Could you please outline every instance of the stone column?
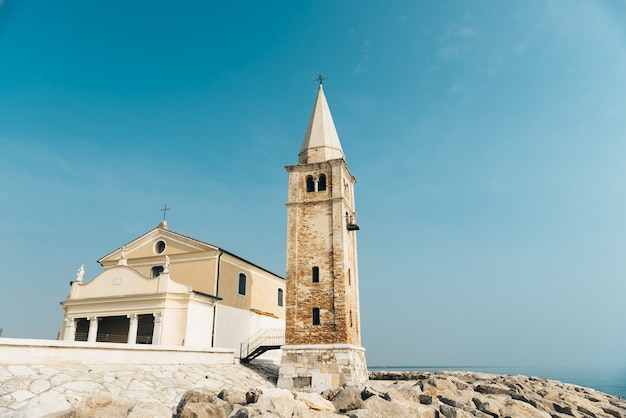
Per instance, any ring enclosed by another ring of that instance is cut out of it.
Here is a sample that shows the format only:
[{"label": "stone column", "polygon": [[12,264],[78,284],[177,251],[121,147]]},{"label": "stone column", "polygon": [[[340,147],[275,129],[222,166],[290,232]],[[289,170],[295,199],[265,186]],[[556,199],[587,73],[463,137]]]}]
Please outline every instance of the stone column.
[{"label": "stone column", "polygon": [[87,341],[90,342],[96,342],[97,336],[99,318],[95,316],[91,317],[88,317],[89,322],[90,321]]},{"label": "stone column", "polygon": [[127,342],[129,344],[134,344],[136,343],[138,327],[138,315],[136,314],[130,314],[126,316],[130,319],[129,328]]},{"label": "stone column", "polygon": [[75,339],[76,327],[76,322],[74,318],[65,317],[65,322],[64,341],[74,341]]},{"label": "stone column", "polygon": [[161,337],[162,317],[162,313],[160,312],[156,312],[158,313],[153,313],[154,319],[154,323],[152,340],[152,344],[155,345],[160,345],[161,343]]}]

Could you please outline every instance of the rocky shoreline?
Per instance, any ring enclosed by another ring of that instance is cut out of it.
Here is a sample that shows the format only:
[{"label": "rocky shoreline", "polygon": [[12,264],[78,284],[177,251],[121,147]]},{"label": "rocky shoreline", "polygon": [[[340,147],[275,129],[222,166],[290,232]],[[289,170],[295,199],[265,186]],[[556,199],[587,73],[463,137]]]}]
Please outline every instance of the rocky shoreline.
[{"label": "rocky shoreline", "polygon": [[319,393],[297,392],[271,387],[274,371],[268,365],[256,365],[256,370],[264,375],[270,385],[265,387],[252,387],[246,390],[240,385],[236,387],[191,389],[185,393],[174,410],[158,403],[132,402],[110,394],[99,394],[85,399],[71,409],[50,416],[55,418],[92,416],[155,417],[208,417],[231,418],[274,417],[310,418],[343,417],[359,418],[416,417],[420,418],[509,417],[582,417],[626,417],[626,400],[591,389],[547,379],[517,375],[495,375],[471,372],[370,372],[370,383],[359,385],[345,385],[339,388],[332,388]]}]

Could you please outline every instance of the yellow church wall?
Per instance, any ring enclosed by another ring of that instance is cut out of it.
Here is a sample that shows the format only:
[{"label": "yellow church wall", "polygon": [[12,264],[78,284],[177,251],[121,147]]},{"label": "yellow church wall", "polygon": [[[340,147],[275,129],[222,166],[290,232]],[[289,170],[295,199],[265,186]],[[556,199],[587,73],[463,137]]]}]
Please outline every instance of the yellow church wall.
[{"label": "yellow church wall", "polygon": [[[285,318],[285,298],[286,294],[285,281],[281,279],[275,279],[274,277],[266,275],[258,271],[253,271],[252,274],[253,278],[251,288],[251,308],[263,312],[272,314],[283,319]],[[283,306],[278,306],[278,290],[282,288],[283,300]]]},{"label": "yellow church wall", "polygon": [[[220,260],[219,287],[218,296],[222,298],[221,304],[241,309],[248,310],[251,308],[251,300],[250,296],[251,284],[253,279],[250,270],[250,266],[242,263],[236,258],[229,254],[223,253]],[[239,276],[240,272],[246,275],[246,295],[238,295]]]},{"label": "yellow church wall", "polygon": [[[284,307],[278,307],[278,288],[283,289],[283,302],[285,293],[285,280],[269,272],[226,253],[221,256],[220,268],[219,289],[218,296],[224,299],[218,303],[227,306],[247,310],[251,309],[274,315],[280,318],[284,318]],[[246,275],[246,295],[239,295],[239,275],[242,273]]]},{"label": "yellow church wall", "polygon": [[213,251],[209,252],[175,255],[171,256],[171,263],[170,270],[172,278],[177,281],[191,286],[193,290],[212,295],[215,295],[215,285],[217,258],[217,254]]}]

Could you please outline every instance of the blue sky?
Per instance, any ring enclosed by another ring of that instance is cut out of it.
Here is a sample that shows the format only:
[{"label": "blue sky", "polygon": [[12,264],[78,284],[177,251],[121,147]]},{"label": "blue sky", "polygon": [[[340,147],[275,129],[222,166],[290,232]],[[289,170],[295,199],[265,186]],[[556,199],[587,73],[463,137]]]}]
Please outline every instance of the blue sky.
[{"label": "blue sky", "polygon": [[356,191],[363,342],[370,365],[609,365],[626,369],[626,193],[626,4],[623,0],[483,1],[393,1],[367,6],[358,1],[262,2],[61,1],[7,0],[0,2],[0,264],[2,268],[0,323],[5,337],[55,338],[63,316],[58,303],[66,297],[78,266],[85,264],[87,280],[101,272],[96,260],[158,225],[165,202],[173,208],[167,217],[172,230],[218,245],[282,275],[285,269],[287,175],[283,167],[295,163],[318,87],[314,79],[320,71],[326,76],[325,91],[350,168],[358,181]]}]

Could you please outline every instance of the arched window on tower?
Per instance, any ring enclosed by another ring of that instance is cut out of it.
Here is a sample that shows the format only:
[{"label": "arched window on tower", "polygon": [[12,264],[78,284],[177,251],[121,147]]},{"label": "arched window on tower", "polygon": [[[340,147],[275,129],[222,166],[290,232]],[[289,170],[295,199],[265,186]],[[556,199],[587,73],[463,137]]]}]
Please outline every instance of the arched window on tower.
[{"label": "arched window on tower", "polygon": [[284,300],[283,302],[284,293],[283,289],[278,289],[278,306],[281,307],[283,306]]},{"label": "arched window on tower", "polygon": [[322,191],[326,190],[326,176],[325,174],[321,174],[319,175],[318,184],[318,191]]},{"label": "arched window on tower", "polygon": [[315,306],[312,310],[312,324],[315,325],[320,325],[320,308],[316,307]]},{"label": "arched window on tower", "polygon": [[313,268],[312,266],[312,282],[317,283],[319,282],[319,268],[318,266],[314,266]]},{"label": "arched window on tower", "polygon": [[315,191],[315,187],[313,177],[310,175],[306,177],[306,186],[307,192],[311,192]]},{"label": "arched window on tower", "polygon": [[239,274],[238,287],[238,294],[244,296],[246,295],[246,275],[242,273]]}]

